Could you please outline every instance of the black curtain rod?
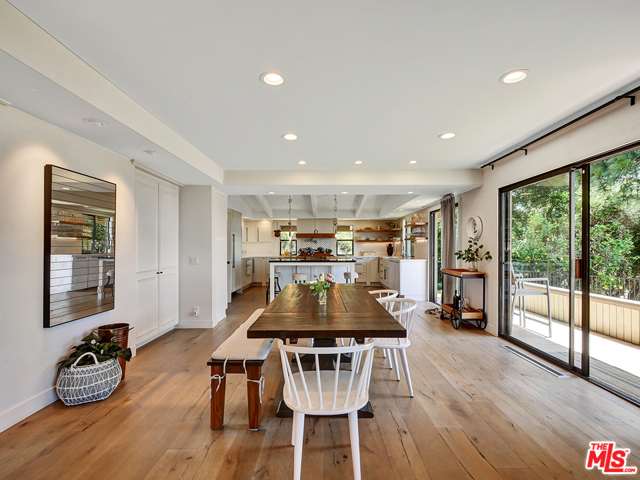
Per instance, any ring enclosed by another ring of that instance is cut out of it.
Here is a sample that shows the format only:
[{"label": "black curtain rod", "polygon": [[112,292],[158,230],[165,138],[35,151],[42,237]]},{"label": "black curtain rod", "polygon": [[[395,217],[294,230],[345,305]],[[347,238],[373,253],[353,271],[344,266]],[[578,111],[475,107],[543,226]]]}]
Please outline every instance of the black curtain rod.
[{"label": "black curtain rod", "polygon": [[635,106],[635,96],[632,94],[640,90],[640,85],[623,94],[618,96],[611,100],[572,120],[537,138],[528,143],[481,166],[481,169],[491,166],[493,170],[493,165],[503,159],[519,151],[524,151],[527,156],[527,148],[537,142],[552,135],[565,128],[573,124],[578,122],[587,117],[623,99],[630,99],[630,106]]}]

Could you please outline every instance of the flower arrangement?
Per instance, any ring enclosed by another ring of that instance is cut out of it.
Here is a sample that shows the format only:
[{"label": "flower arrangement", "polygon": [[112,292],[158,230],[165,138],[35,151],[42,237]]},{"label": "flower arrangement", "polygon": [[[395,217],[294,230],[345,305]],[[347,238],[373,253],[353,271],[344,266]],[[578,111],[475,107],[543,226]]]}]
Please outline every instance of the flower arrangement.
[{"label": "flower arrangement", "polygon": [[[82,355],[86,353],[94,353],[99,363],[103,362],[116,358],[122,358],[127,361],[131,360],[132,353],[130,348],[125,349],[121,348],[120,343],[113,342],[113,338],[107,341],[103,340],[96,333],[92,333],[85,337],[80,345],[73,346],[68,350],[73,350],[69,357],[58,363],[58,371],[70,366]],[[80,360],[77,366],[94,364],[94,362],[89,355]]]},{"label": "flower arrangement", "polygon": [[311,290],[313,296],[319,295],[319,303],[323,304],[326,303],[326,298],[327,292],[331,287],[335,285],[335,281],[333,276],[330,272],[326,274],[322,273],[318,276],[314,275],[315,280],[304,284],[309,286]]},{"label": "flower arrangement", "polygon": [[492,257],[489,251],[483,253],[479,251],[485,247],[482,245],[478,246],[478,242],[473,239],[473,237],[469,237],[467,249],[455,252],[455,255],[458,260],[462,260],[469,264],[469,271],[477,271],[477,263],[483,259],[487,260],[492,259]]}]

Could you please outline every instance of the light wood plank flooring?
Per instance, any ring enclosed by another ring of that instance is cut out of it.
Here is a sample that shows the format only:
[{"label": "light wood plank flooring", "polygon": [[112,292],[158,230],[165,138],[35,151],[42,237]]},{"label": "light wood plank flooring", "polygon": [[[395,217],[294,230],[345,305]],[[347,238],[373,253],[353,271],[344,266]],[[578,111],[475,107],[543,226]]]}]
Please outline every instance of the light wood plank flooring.
[{"label": "light wood plank flooring", "polygon": [[[416,397],[409,398],[404,380],[398,383],[379,355],[374,366],[371,395],[376,418],[359,420],[363,478],[376,479],[602,479],[602,473],[584,469],[589,440],[611,440],[632,450],[629,465],[640,466],[640,409],[580,378],[558,379],[499,347],[503,341],[466,324],[455,332],[450,323],[425,314],[421,303],[415,320],[408,352]],[[265,289],[254,287],[234,297],[227,320],[214,330],[177,330],[140,349],[128,368],[126,381],[106,401],[74,407],[65,407],[58,401],[0,435],[0,479],[231,479],[283,479],[292,478],[291,420],[274,417],[282,389],[281,369],[275,348],[264,367],[266,382],[262,428],[257,432],[247,431],[246,383],[243,375],[230,375],[227,379],[226,427],[217,432],[209,429],[209,371],[205,363],[214,349],[256,309],[264,306]],[[347,419],[306,419],[302,476],[309,479],[352,479]]]}]

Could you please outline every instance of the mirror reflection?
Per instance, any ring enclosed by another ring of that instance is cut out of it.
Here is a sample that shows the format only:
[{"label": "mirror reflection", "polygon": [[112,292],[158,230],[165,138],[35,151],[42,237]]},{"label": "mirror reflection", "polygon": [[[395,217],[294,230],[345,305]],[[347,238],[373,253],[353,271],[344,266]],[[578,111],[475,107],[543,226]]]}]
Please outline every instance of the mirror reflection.
[{"label": "mirror reflection", "polygon": [[45,311],[44,327],[51,327],[106,311],[114,308],[116,285],[115,252],[115,219],[116,185],[99,179],[47,164],[45,174],[46,198],[48,202],[45,213],[45,288],[49,291],[45,298]]}]

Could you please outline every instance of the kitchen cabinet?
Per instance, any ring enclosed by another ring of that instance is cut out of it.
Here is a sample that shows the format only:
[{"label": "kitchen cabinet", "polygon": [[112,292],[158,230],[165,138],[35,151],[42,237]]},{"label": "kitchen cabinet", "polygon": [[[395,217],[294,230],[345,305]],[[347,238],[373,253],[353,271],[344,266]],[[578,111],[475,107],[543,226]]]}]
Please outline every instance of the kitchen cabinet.
[{"label": "kitchen cabinet", "polygon": [[243,220],[242,225],[242,241],[250,243],[270,243],[272,240],[272,226],[270,221],[251,221]]},{"label": "kitchen cabinet", "polygon": [[178,322],[178,280],[179,232],[179,187],[137,170],[136,175],[136,193],[135,208],[137,261],[136,270],[136,294],[137,300],[136,323],[137,346],[141,345],[161,334],[171,330]]},{"label": "kitchen cabinet", "polygon": [[256,227],[257,238],[257,242],[262,243],[271,243],[272,234],[272,228],[271,222],[258,222]]},{"label": "kitchen cabinet", "polygon": [[246,288],[252,284],[253,280],[254,262],[254,258],[243,258],[242,261],[243,266],[242,269],[242,288]]},{"label": "kitchen cabinet", "polygon": [[230,302],[231,297],[231,293],[241,289],[243,281],[242,262],[242,232],[243,228],[242,221],[242,213],[228,209],[228,256],[227,260],[228,270],[228,297]]},{"label": "kitchen cabinet", "polygon": [[420,301],[425,301],[427,297],[427,259],[404,259],[384,257],[380,257],[378,268],[379,277],[378,281],[387,289],[397,290],[401,296],[414,299]]}]

